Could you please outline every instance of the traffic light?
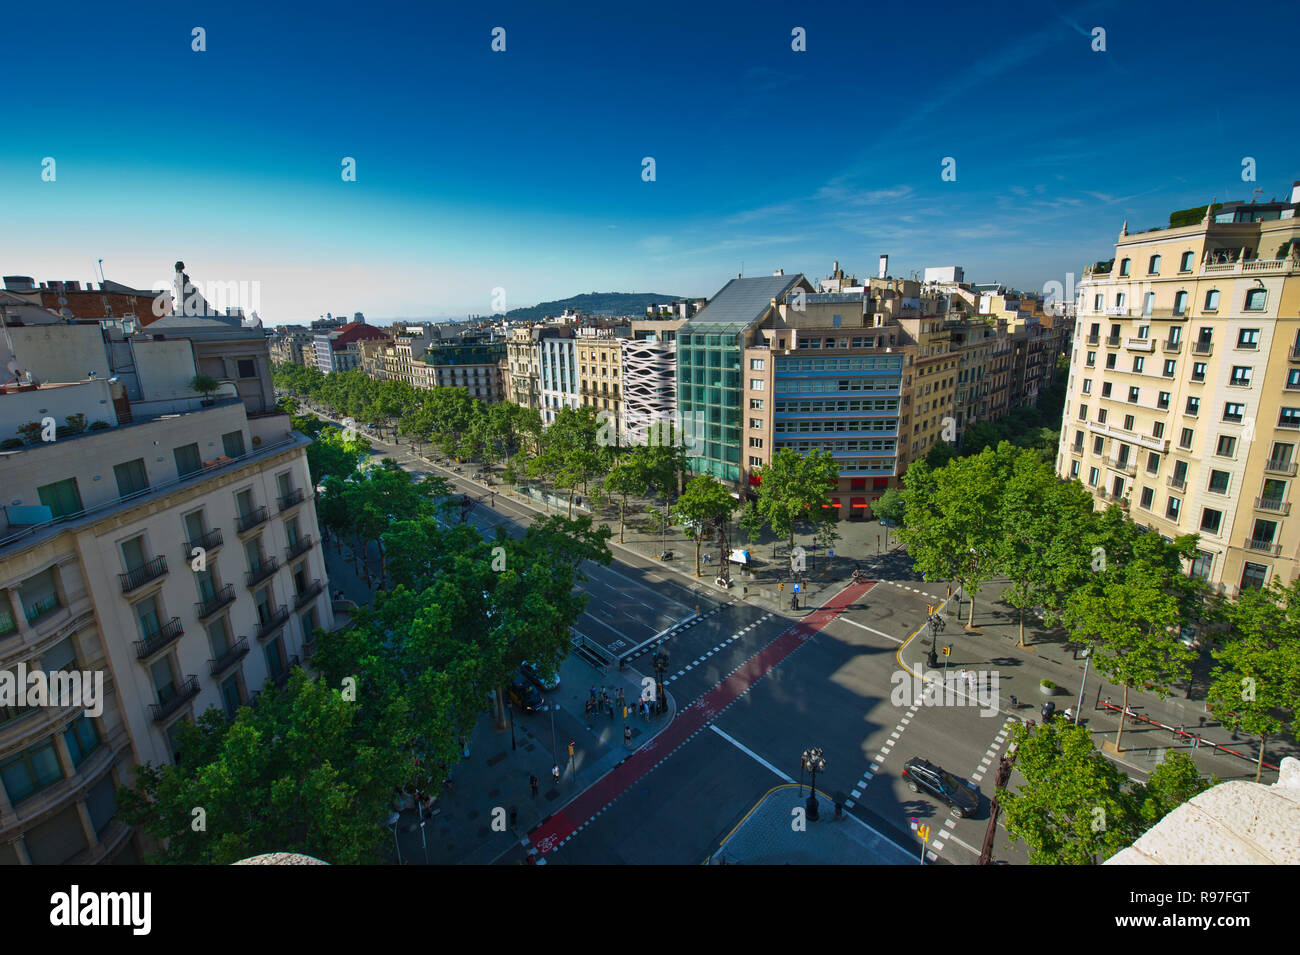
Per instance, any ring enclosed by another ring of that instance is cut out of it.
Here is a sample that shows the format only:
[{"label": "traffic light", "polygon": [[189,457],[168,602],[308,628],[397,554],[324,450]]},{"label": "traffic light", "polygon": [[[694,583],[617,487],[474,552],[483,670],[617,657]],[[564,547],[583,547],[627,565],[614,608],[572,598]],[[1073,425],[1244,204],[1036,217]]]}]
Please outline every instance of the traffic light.
[{"label": "traffic light", "polygon": [[935,612],[933,605],[927,605],[926,609],[927,611],[927,616],[933,616]]},{"label": "traffic light", "polygon": [[[573,757],[575,753],[575,744],[572,740],[568,745],[568,756]],[[945,649],[945,654],[947,651]]]},{"label": "traffic light", "polygon": [[778,590],[783,592],[784,588],[784,582],[778,582]]},{"label": "traffic light", "polygon": [[951,656],[951,645],[942,648],[942,654],[946,657]]}]

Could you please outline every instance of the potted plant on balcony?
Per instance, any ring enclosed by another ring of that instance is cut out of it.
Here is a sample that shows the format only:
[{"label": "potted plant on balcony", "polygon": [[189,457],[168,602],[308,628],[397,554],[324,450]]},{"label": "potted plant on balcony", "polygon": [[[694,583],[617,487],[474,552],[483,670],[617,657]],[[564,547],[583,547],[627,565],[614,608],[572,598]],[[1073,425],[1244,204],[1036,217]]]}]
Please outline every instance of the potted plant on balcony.
[{"label": "potted plant on balcony", "polygon": [[189,389],[200,393],[204,396],[200,403],[203,407],[214,405],[212,394],[220,388],[220,383],[210,376],[203,374],[196,374],[189,383]]}]

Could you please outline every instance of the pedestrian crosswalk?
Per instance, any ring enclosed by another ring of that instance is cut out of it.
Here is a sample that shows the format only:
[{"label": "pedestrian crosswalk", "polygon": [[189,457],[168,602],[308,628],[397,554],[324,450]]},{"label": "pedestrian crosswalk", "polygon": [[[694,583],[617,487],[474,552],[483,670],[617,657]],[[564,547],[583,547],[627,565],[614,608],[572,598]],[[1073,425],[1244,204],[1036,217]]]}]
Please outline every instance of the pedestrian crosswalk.
[{"label": "pedestrian crosswalk", "polygon": [[733,642],[739,639],[775,615],[771,612],[767,612],[745,627],[741,629],[711,649],[702,654],[693,661],[683,667],[675,674],[663,680],[666,686],[682,676],[687,672],[702,664],[707,659],[725,648]]}]

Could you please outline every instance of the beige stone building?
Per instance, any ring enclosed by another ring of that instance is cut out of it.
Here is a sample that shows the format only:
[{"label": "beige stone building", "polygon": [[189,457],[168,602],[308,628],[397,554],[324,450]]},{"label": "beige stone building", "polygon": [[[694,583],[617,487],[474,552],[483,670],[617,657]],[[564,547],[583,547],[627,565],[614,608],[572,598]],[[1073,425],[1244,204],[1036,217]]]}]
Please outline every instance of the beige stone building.
[{"label": "beige stone building", "polygon": [[579,329],[576,345],[578,356],[578,380],[581,405],[610,415],[611,427],[617,427],[617,435],[622,435],[625,429],[623,415],[624,381],[622,363],[622,343],[630,333],[629,326],[598,326]]},{"label": "beige stone building", "polygon": [[[254,704],[266,685],[283,686],[293,666],[311,654],[313,630],[334,626],[323,559],[315,541],[316,517],[305,452],[308,439],[291,431],[287,414],[250,412],[239,381],[227,381],[213,398],[202,398],[179,384],[193,377],[202,342],[140,338],[132,349],[134,380],[110,377],[113,345],[94,323],[13,328],[0,359],[19,365],[17,381],[0,388],[0,612],[0,671],[85,672],[103,681],[102,711],[91,714],[84,705],[25,705],[0,698],[0,864],[132,862],[143,846],[116,818],[116,789],[132,782],[137,763],[168,763],[175,758],[178,726],[213,706],[230,718],[241,704]],[[49,442],[22,425],[47,421],[62,425]],[[73,354],[87,366],[75,379],[62,371]]]},{"label": "beige stone building", "polygon": [[1083,481],[1099,503],[1120,502],[1137,522],[1169,537],[1197,532],[1201,541],[1191,571],[1229,595],[1274,579],[1294,580],[1300,555],[1300,531],[1291,520],[1300,436],[1300,231],[1300,187],[1287,203],[1233,204],[1207,210],[1200,222],[1117,237],[1114,260],[1088,267],[1079,288],[1078,318],[1057,467],[1060,475]]}]

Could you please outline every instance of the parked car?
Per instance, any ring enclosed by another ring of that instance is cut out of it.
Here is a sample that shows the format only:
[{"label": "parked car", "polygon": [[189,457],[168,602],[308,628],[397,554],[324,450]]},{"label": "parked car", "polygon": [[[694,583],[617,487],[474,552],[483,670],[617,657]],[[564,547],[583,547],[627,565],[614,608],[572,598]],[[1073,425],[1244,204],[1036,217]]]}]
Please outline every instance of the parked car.
[{"label": "parked car", "polygon": [[517,676],[512,682],[507,692],[508,699],[525,713],[536,713],[543,704],[542,696],[536,686],[526,680],[521,676]]},{"label": "parked car", "polygon": [[974,814],[980,804],[980,794],[976,787],[920,757],[913,757],[904,765],[903,776],[912,792],[925,791],[951,807],[955,815],[963,818]]},{"label": "parked car", "polygon": [[535,665],[525,660],[521,667],[521,672],[527,679],[541,690],[549,692],[558,689],[560,685],[560,678],[557,672],[543,673],[539,672]]}]

